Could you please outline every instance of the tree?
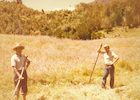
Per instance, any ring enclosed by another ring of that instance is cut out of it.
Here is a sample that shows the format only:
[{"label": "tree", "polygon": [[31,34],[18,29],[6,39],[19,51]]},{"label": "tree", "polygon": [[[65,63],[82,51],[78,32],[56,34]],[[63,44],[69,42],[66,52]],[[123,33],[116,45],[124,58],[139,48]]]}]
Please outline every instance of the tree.
[{"label": "tree", "polygon": [[117,0],[116,0],[112,1],[112,2],[110,6],[110,9],[111,15],[110,15],[113,27],[114,26],[121,26],[122,19],[124,12],[124,8],[126,7],[122,4],[123,3]]},{"label": "tree", "polygon": [[75,38],[79,39],[83,39],[86,40],[87,39],[91,39],[89,28],[84,19],[84,17],[81,21],[81,22],[76,28],[76,33],[75,33],[77,37]]},{"label": "tree", "polygon": [[129,28],[136,27],[140,25],[140,4],[139,0],[127,0],[126,3],[125,11],[124,15],[126,18],[126,23],[128,27],[129,25]]},{"label": "tree", "polygon": [[15,1],[19,4],[22,4],[22,0],[17,0]]}]

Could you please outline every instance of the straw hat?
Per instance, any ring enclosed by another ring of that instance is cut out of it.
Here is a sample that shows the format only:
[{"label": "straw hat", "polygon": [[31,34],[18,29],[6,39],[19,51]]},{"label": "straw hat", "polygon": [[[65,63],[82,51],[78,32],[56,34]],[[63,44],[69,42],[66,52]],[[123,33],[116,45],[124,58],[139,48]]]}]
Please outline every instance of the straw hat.
[{"label": "straw hat", "polygon": [[16,48],[21,48],[23,51],[24,47],[25,46],[23,46],[19,43],[17,44],[16,45],[13,49],[14,50],[18,49]]},{"label": "straw hat", "polygon": [[103,46],[104,48],[108,47],[109,49],[109,45],[105,45]]}]

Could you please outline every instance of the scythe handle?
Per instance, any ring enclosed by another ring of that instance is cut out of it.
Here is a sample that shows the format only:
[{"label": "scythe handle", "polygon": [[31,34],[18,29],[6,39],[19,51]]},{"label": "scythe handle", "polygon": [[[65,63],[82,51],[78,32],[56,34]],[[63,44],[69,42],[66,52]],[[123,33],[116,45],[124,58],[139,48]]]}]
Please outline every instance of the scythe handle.
[{"label": "scythe handle", "polygon": [[[94,66],[90,76],[89,83],[90,85],[92,75],[94,70],[99,56],[99,52],[98,52],[95,63],[94,62]],[[100,45],[100,49],[102,46],[102,42]]]}]

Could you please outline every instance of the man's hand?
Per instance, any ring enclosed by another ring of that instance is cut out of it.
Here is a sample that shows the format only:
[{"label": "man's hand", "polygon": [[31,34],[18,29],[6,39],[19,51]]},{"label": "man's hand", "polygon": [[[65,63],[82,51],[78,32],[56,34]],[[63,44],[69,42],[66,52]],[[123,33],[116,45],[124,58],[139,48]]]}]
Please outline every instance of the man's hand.
[{"label": "man's hand", "polygon": [[101,50],[103,43],[100,43],[100,46],[97,50],[98,53],[104,54],[106,52],[102,51]]},{"label": "man's hand", "polygon": [[21,80],[23,80],[25,78],[20,75],[19,78]]},{"label": "man's hand", "polygon": [[110,66],[114,64],[115,63],[111,61],[106,64],[106,65]]},{"label": "man's hand", "polygon": [[103,43],[100,43],[100,49],[102,47]]}]

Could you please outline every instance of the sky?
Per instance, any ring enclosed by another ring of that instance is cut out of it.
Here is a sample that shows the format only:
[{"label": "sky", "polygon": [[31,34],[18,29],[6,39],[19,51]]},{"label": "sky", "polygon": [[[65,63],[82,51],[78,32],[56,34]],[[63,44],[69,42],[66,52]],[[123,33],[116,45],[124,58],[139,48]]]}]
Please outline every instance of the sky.
[{"label": "sky", "polygon": [[[43,9],[45,11],[51,11],[63,9],[72,10],[76,7],[74,6],[81,3],[81,2],[85,3],[89,3],[95,1],[93,0],[22,0],[23,4],[28,7],[30,8],[34,8],[32,9],[40,11]],[[14,1],[12,0],[6,0],[9,1]]]}]

